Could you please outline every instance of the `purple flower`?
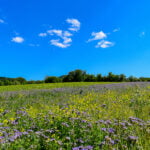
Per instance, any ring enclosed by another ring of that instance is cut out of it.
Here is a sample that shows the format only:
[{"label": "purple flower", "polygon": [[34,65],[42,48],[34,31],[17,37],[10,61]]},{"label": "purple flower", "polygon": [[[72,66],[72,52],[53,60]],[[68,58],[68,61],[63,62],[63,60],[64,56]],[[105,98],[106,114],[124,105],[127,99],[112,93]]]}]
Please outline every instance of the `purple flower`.
[{"label": "purple flower", "polygon": [[124,127],[126,125],[124,124],[126,123],[122,122],[119,124],[122,125]]},{"label": "purple flower", "polygon": [[81,139],[79,139],[78,141],[79,143],[83,143],[85,142]]},{"label": "purple flower", "polygon": [[19,123],[15,121],[12,121],[11,124],[13,125],[17,125]]},{"label": "purple flower", "polygon": [[105,123],[107,125],[111,124],[112,122],[110,120],[106,120]]},{"label": "purple flower", "polygon": [[50,141],[55,141],[55,139],[53,138],[51,138]]},{"label": "purple flower", "polygon": [[25,135],[28,135],[30,133],[26,132],[22,132],[24,136]]},{"label": "purple flower", "polygon": [[39,135],[42,134],[42,133],[43,132],[39,131],[34,132]]},{"label": "purple flower", "polygon": [[107,131],[110,133],[114,133],[116,131],[112,128],[108,128]]},{"label": "purple flower", "polygon": [[70,126],[66,123],[62,123],[63,126],[69,127]]},{"label": "purple flower", "polygon": [[138,137],[134,136],[129,136],[128,139],[130,141],[137,141],[138,139]]},{"label": "purple flower", "polygon": [[54,130],[46,130],[46,132],[53,133],[54,133]]},{"label": "purple flower", "polygon": [[83,123],[84,123],[88,122],[85,120],[80,121]]},{"label": "purple flower", "polygon": [[29,132],[33,132],[33,130],[29,129],[30,130],[26,130]]},{"label": "purple flower", "polygon": [[94,148],[92,146],[88,146],[84,147],[82,146],[78,146],[80,147],[75,147],[71,149],[74,150],[92,150]]},{"label": "purple flower", "polygon": [[115,143],[115,141],[114,140],[110,140],[110,144],[114,145]]},{"label": "purple flower", "polygon": [[105,123],[105,121],[103,120],[99,120],[99,123]]},{"label": "purple flower", "polygon": [[1,140],[5,137],[2,136],[0,136],[0,140]]},{"label": "purple flower", "polygon": [[79,147],[75,147],[73,148],[71,149],[73,150],[79,150]]},{"label": "purple flower", "polygon": [[89,150],[92,150],[93,148],[93,146],[87,146],[85,147]]},{"label": "purple flower", "polygon": [[101,130],[106,132],[107,130],[107,128],[101,128]]}]

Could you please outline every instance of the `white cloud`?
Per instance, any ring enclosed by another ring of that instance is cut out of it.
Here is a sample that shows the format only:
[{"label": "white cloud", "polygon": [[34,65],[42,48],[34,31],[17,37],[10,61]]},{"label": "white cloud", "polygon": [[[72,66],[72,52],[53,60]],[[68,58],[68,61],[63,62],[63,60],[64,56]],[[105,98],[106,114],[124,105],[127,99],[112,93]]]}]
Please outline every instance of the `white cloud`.
[{"label": "white cloud", "polygon": [[[56,40],[54,39],[53,39],[49,42],[53,45],[61,48],[66,48],[70,46],[72,41],[72,39],[70,37],[73,35],[68,31],[66,31],[53,29],[52,30],[48,30],[47,33],[48,33],[52,36],[54,36],[54,35],[59,37],[61,38]],[[62,41],[64,42],[60,42],[60,39],[64,40]]]},{"label": "white cloud", "polygon": [[14,39],[13,37],[11,41],[17,43],[23,43],[24,42],[24,38],[20,37],[14,37]]},{"label": "white cloud", "polygon": [[[110,33],[105,33],[102,31],[98,32],[92,32],[92,34],[90,34],[94,37],[90,39],[89,38],[88,42],[94,41],[98,41],[98,42],[95,47],[98,48],[106,48],[111,47],[115,45],[116,44],[105,39],[109,38],[108,37]],[[117,29],[114,31],[112,32],[117,32]]]},{"label": "white cloud", "polygon": [[[68,19],[65,21],[71,25],[69,29],[68,27],[68,30],[54,29],[48,30],[44,33],[40,33],[39,36],[44,37],[44,36],[48,36],[55,37],[50,40],[51,45],[52,45],[62,48],[66,48],[70,46],[71,46],[72,41],[72,37],[74,34],[73,30],[74,31],[78,31],[80,29],[81,23],[76,19]],[[55,38],[57,39],[54,39]]]},{"label": "white cloud", "polygon": [[72,34],[68,31],[64,31],[64,36],[67,37],[72,36]]},{"label": "white cloud", "polygon": [[42,37],[46,37],[47,35],[47,33],[39,33],[39,36]]},{"label": "white cloud", "polygon": [[68,44],[66,43],[71,43],[72,41],[72,39],[67,37],[62,38],[64,39],[63,43]]},{"label": "white cloud", "polygon": [[103,31],[99,31],[101,32],[92,32],[92,34],[90,34],[94,37],[90,39],[89,38],[88,42],[96,40],[101,40],[107,38],[106,32],[105,34]]},{"label": "white cloud", "polygon": [[50,43],[55,46],[62,48],[66,48],[70,46],[70,44],[62,42],[64,43],[61,43],[59,39],[56,40],[50,40]]},{"label": "white cloud", "polygon": [[68,28],[68,30],[73,31],[78,31],[80,29],[81,23],[80,24],[79,20],[75,19],[67,19],[66,22],[72,25],[70,26],[72,27]]},{"label": "white cloud", "polygon": [[51,35],[58,35],[56,36],[62,37],[63,33],[63,31],[62,30],[58,30],[54,29],[52,30],[48,30],[47,33],[49,33]]},{"label": "white cloud", "polygon": [[98,42],[96,46],[96,48],[102,47],[100,48],[106,48],[114,46],[114,43],[109,41],[101,40],[103,41]]},{"label": "white cloud", "polygon": [[0,18],[0,23],[5,23],[5,21],[1,19]]},{"label": "white cloud", "polygon": [[117,32],[120,31],[120,28],[117,28],[113,30],[113,32]]}]

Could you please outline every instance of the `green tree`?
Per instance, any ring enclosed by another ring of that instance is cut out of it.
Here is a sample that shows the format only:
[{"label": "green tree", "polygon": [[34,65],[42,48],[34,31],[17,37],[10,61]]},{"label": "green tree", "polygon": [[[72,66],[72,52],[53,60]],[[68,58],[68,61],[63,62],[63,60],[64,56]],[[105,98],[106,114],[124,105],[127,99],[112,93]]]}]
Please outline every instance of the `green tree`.
[{"label": "green tree", "polygon": [[97,74],[96,79],[96,81],[101,82],[99,81],[103,81],[103,78],[101,74]]},{"label": "green tree", "polygon": [[126,81],[126,76],[124,74],[120,74],[119,77],[119,81]]},{"label": "green tree", "polygon": [[69,73],[66,78],[68,79],[68,82],[83,82],[84,81],[86,76],[86,72],[78,69],[77,70],[69,72]]},{"label": "green tree", "polygon": [[61,82],[61,79],[57,77],[53,76],[49,76],[45,78],[45,83],[56,83]]},{"label": "green tree", "polygon": [[85,80],[87,82],[95,82],[96,81],[96,77],[95,76],[91,74],[92,75],[88,74],[87,73]]},{"label": "green tree", "polygon": [[26,79],[23,78],[23,77],[19,77],[14,79],[19,82],[21,83],[19,84],[26,84],[27,83]]}]

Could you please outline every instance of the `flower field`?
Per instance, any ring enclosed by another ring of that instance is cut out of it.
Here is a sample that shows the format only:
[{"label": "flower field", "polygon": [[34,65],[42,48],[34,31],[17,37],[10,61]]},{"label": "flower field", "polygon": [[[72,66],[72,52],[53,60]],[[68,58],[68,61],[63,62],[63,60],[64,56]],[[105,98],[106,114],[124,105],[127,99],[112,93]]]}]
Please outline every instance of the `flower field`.
[{"label": "flower field", "polygon": [[54,85],[46,84],[36,85],[14,86],[0,87],[0,149],[3,150],[149,150],[150,144],[150,83],[116,83],[110,84],[78,83],[69,83],[65,84],[61,83]]}]

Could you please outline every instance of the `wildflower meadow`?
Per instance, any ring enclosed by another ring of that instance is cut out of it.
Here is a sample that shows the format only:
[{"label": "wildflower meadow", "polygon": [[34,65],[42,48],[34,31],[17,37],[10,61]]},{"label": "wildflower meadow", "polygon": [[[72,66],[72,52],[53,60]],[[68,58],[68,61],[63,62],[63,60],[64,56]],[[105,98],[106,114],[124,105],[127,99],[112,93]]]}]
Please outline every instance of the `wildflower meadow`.
[{"label": "wildflower meadow", "polygon": [[46,84],[18,86],[6,86],[0,87],[0,149],[3,150],[149,150],[150,148],[150,83],[145,82],[129,83],[109,83],[105,84],[87,83],[70,83],[50,84]]}]

